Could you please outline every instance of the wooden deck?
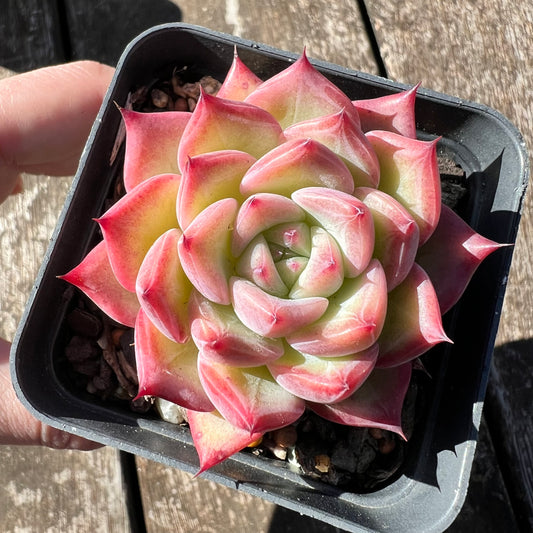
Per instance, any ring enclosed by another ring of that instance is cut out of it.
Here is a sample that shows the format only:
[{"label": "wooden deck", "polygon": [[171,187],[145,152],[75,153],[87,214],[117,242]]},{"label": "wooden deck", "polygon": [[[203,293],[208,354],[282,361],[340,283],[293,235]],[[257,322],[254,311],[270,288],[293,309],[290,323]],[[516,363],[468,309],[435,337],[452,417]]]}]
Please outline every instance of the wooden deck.
[{"label": "wooden deck", "polygon": [[[451,0],[395,2],[384,0],[293,0],[187,0],[153,0],[90,2],[83,0],[4,0],[0,26],[0,72],[3,76],[73,59],[90,58],[114,64],[125,44],[140,31],[156,23],[183,20],[297,52],[305,45],[310,56],[411,84],[422,82],[422,86],[486,104],[505,114],[521,130],[530,149],[533,145],[533,4],[508,0]],[[239,533],[331,532],[339,530],[251,497],[157,464],[106,448],[91,453],[55,451],[46,449],[4,447],[0,451],[0,531],[6,533],[24,532]],[[527,196],[497,342],[479,442],[466,504],[449,532],[524,532],[533,530],[533,371],[533,219],[531,194]],[[25,194],[9,199],[0,209],[0,336],[11,340],[72,178],[55,179],[27,176]]]}]

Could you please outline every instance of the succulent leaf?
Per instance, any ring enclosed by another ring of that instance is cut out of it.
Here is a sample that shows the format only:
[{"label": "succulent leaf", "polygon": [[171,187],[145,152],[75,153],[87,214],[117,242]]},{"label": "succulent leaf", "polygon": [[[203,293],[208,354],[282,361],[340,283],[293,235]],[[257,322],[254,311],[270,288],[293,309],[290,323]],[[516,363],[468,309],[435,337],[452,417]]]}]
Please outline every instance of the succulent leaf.
[{"label": "succulent leaf", "polygon": [[308,257],[299,256],[282,259],[276,263],[277,270],[281,278],[288,288],[294,286],[300,275],[306,267],[309,260]]},{"label": "succulent leaf", "polygon": [[339,291],[330,298],[328,309],[317,321],[286,336],[290,345],[297,350],[304,353],[325,357],[331,357],[342,356],[362,351],[370,347],[378,340],[384,323],[387,307],[387,290],[385,274],[379,261],[373,259],[363,273],[355,278],[347,278]]},{"label": "succulent leaf", "polygon": [[284,140],[281,127],[277,121],[269,113],[258,107],[246,103],[229,100],[207,94],[203,92],[192,115],[185,129],[178,151],[178,166],[182,171],[185,167],[189,158],[204,153],[228,149],[246,152],[256,159],[261,157]]},{"label": "succulent leaf", "polygon": [[371,131],[367,135],[379,159],[381,169],[379,189],[396,199],[413,215],[419,227],[420,233],[420,245],[427,241],[434,230],[439,220],[441,205],[441,187],[436,155],[436,141],[427,142],[408,138],[394,133],[382,131]]},{"label": "succulent leaf", "polygon": [[154,326],[141,308],[138,315],[135,330],[135,350],[139,383],[138,397],[147,395],[160,397],[185,408],[200,411],[211,411],[215,408],[202,388],[197,369],[198,350],[191,339],[184,343],[176,343],[161,333],[158,328]]},{"label": "succulent leaf", "polygon": [[198,347],[204,358],[229,365],[242,367],[259,366],[282,356],[284,352],[283,342],[279,339],[268,338],[254,332],[248,328],[240,321],[231,307],[216,304],[205,298],[195,291],[191,297],[189,309],[191,321],[191,332],[195,343]]},{"label": "succulent leaf", "polygon": [[271,294],[280,297],[285,297],[289,292],[278,271],[274,262],[269,245],[263,235],[261,233],[253,239],[237,262],[235,270],[237,275],[255,283],[258,287]]},{"label": "succulent leaf", "polygon": [[303,187],[327,187],[349,193],[353,193],[354,185],[352,175],[343,161],[324,145],[308,138],[288,141],[270,151],[253,165],[242,179],[240,190],[243,195],[248,196],[255,193],[266,192],[289,196],[295,191]]},{"label": "succulent leaf", "polygon": [[275,226],[263,232],[265,237],[269,243],[277,245],[281,249],[285,249],[289,250],[295,254],[308,257],[311,252],[311,237],[309,225],[303,222],[292,222]]},{"label": "succulent leaf", "polygon": [[374,225],[370,211],[360,200],[348,194],[336,190],[319,187],[310,187],[300,189],[292,194],[292,200],[303,209],[321,226],[335,238],[343,255],[345,272],[347,277],[354,277],[360,274],[367,266],[371,258],[374,245]]},{"label": "succulent leaf", "polygon": [[247,198],[239,210],[235,224],[232,240],[232,252],[235,257],[239,256],[253,239],[260,233],[280,224],[291,222],[299,222],[305,220],[305,212],[294,202],[288,198],[277,194],[267,193],[258,193]]},{"label": "succulent leaf", "polygon": [[[158,237],[169,229],[177,227],[176,202],[180,176],[176,174],[163,174],[147,180],[136,187],[129,193],[112,206],[104,215],[97,220],[102,230],[107,247],[110,263],[117,280],[129,291],[136,292],[136,278],[145,255]],[[158,216],[153,216],[155,210]]]},{"label": "succulent leaf", "polygon": [[421,267],[415,263],[406,279],[389,294],[387,317],[379,340],[380,351],[377,367],[387,367],[400,365],[417,357],[433,346],[441,342],[451,342],[444,332],[438,299],[429,277]]},{"label": "succulent leaf", "polygon": [[314,226],[311,229],[312,246],[308,262],[293,285],[289,295],[290,298],[302,298],[314,296],[328,297],[334,294],[342,285],[344,278],[343,258],[340,249],[336,242],[330,234],[322,228]]},{"label": "succulent leaf", "polygon": [[436,291],[440,306],[441,315],[446,313],[460,298],[481,262],[494,251],[506,245],[497,243],[480,235],[469,226],[452,210],[443,204],[438,226],[428,242],[418,250],[416,261],[428,274]]},{"label": "succulent leaf", "polygon": [[196,476],[216,465],[247,446],[258,440],[262,437],[262,433],[254,433],[250,434],[249,430],[244,430],[233,425],[226,421],[217,411],[209,412],[203,412],[188,410],[187,416],[194,444],[199,456],[200,466]]},{"label": "succulent leaf", "polygon": [[294,139],[311,138],[321,143],[339,156],[346,165],[352,175],[356,187],[362,186],[377,187],[380,173],[379,162],[373,149],[354,117],[343,108],[339,112],[294,124],[284,130],[284,135],[289,141]]},{"label": "succulent leaf", "polygon": [[213,203],[202,211],[184,231],[178,243],[178,251],[182,267],[192,284],[202,295],[216,303],[226,305],[230,303],[230,298],[228,280],[233,269],[233,265],[229,258],[231,230],[233,226],[238,207],[237,201],[232,198],[226,198]]},{"label": "succulent leaf", "polygon": [[419,85],[417,85],[408,90],[376,98],[357,100],[353,102],[360,118],[361,127],[364,132],[375,130],[382,130],[394,132],[409,138],[416,139],[415,101],[417,92]]},{"label": "succulent leaf", "polygon": [[125,289],[117,280],[111,268],[109,261],[105,242],[101,240],[85,257],[82,262],[66,274],[57,277],[68,282],[82,290],[98,307],[114,320],[129,327],[133,327],[140,307],[136,294]]},{"label": "succulent leaf", "polygon": [[336,423],[357,427],[379,428],[394,432],[405,438],[401,425],[401,415],[403,402],[406,394],[411,376],[412,368],[412,363],[407,363],[392,368],[382,369],[375,369],[359,389],[351,396],[342,402],[331,404],[308,403],[309,407],[321,417]]},{"label": "succulent leaf", "polygon": [[375,243],[373,256],[381,262],[386,274],[389,292],[405,279],[412,267],[418,249],[419,237],[419,229],[413,216],[397,201],[392,197],[376,189],[361,187],[354,190],[354,195],[364,203],[371,211],[374,223],[375,235]]},{"label": "succulent leaf", "polygon": [[165,335],[176,342],[181,343],[186,342],[189,337],[189,319],[187,309],[187,305],[192,286],[182,268],[178,253],[178,242],[182,233],[178,228],[172,228],[158,238],[147,253],[141,265],[136,281],[136,293],[142,308],[153,324]]},{"label": "succulent leaf", "polygon": [[328,299],[320,297],[312,297],[296,299],[287,299],[276,297],[265,292],[253,283],[241,278],[233,277],[230,281],[232,304],[236,314],[247,327],[259,334],[272,338],[285,337],[315,321],[323,315],[328,305]]},{"label": "succulent leaf", "polygon": [[279,384],[285,389],[297,396],[311,402],[326,403],[335,403],[343,400],[352,394],[361,385],[371,372],[374,367],[378,353],[378,345],[376,344],[361,352],[342,357],[330,358],[319,357],[302,353],[290,347],[286,347],[285,354],[280,358],[267,364],[268,369]]},{"label": "succulent leaf", "polygon": [[205,390],[213,403],[224,418],[237,427],[248,431],[250,435],[257,432],[262,433],[283,427],[294,422],[302,415],[305,408],[305,403],[303,399],[299,398],[279,387],[268,371],[266,367],[242,368],[216,363],[200,358],[198,366],[201,381]]},{"label": "succulent leaf", "polygon": [[124,183],[127,193],[140,183],[153,176],[168,173],[178,173],[177,152],[183,131],[191,116],[190,112],[178,112],[142,113],[125,109],[120,109],[126,131],[126,142],[124,164]]},{"label": "succulent leaf", "polygon": [[252,72],[241,60],[235,50],[233,61],[229,71],[217,94],[218,97],[231,100],[240,101],[244,101],[247,96],[263,83],[261,79]]},{"label": "succulent leaf", "polygon": [[177,201],[177,214],[180,227],[184,230],[200,212],[214,202],[221,199],[233,197],[241,203],[244,199],[239,192],[239,185],[245,173],[255,161],[253,157],[243,152],[232,150],[223,150],[200,155],[190,158],[185,167],[180,184]]},{"label": "succulent leaf", "polygon": [[285,128],[293,124],[336,112],[343,109],[359,124],[359,117],[352,103],[346,95],[322,74],[313,67],[304,53],[297,61],[281,72],[264,82],[247,97],[245,101],[268,111]]}]

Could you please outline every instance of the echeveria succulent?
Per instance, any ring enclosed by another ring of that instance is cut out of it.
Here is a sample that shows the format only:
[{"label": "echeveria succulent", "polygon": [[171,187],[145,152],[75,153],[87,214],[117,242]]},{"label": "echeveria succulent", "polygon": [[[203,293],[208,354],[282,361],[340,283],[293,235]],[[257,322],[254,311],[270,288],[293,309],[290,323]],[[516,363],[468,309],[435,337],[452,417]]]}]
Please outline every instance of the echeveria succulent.
[{"label": "echeveria succulent", "polygon": [[435,140],[417,141],[414,112],[416,89],[389,96],[353,102],[303,56],[283,71],[263,83],[237,57],[217,96],[203,91],[193,112],[143,113],[121,109],[126,131],[124,174],[125,195],[97,220],[104,238],[64,279],[82,289],[110,318],[135,329],[135,345],[140,395],[160,397],[185,408],[203,471],[273,430],[295,423],[307,408],[335,423],[389,430],[403,436],[400,415],[414,360],[437,343],[449,341],[442,324],[442,315],[457,302],[479,262],[499,245],[476,234],[449,208],[442,206]]}]

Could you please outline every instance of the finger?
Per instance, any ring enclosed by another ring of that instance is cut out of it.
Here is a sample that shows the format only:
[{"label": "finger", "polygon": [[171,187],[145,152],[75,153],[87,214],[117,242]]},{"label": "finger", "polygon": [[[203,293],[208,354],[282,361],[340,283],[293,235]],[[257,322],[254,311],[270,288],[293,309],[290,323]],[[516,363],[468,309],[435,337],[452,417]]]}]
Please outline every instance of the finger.
[{"label": "finger", "polygon": [[53,428],[34,418],[24,407],[16,396],[10,380],[9,367],[9,357],[10,343],[0,338],[0,444],[19,445],[42,445],[58,449],[92,450],[102,446],[101,445],[72,434]]},{"label": "finger", "polygon": [[15,190],[19,173],[26,172],[35,174],[70,175],[76,171],[78,160],[114,71],[111,67],[92,61],[81,61],[36,70],[0,80],[0,201]]}]

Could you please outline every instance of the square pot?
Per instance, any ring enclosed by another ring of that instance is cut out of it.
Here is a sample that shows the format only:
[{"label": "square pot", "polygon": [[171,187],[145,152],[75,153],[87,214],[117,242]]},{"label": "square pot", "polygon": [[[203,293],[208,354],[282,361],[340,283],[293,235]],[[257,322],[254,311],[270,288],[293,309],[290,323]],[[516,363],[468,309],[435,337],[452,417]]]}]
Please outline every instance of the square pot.
[{"label": "square pot", "polygon": [[[118,64],[117,71],[91,133],[76,176],[13,344],[11,363],[14,387],[26,407],[37,417],[50,425],[195,474],[199,461],[188,430],[95,398],[72,387],[64,367],[65,319],[70,303],[64,297],[66,283],[55,278],[78,264],[94,244],[95,228],[90,219],[100,216],[122,163],[120,154],[112,165],[110,159],[121,120],[114,103],[125,105],[129,91],[156,78],[168,77],[174,67],[191,66],[222,81],[232,61],[235,45],[242,60],[263,80],[294,62],[295,55],[252,42],[186,24],[166,24],[147,31],[130,44]],[[427,361],[433,378],[425,410],[409,446],[400,474],[378,490],[362,494],[348,492],[301,477],[276,461],[241,452],[203,474],[209,479],[247,492],[350,531],[442,531],[453,521],[465,499],[491,360],[513,247],[507,247],[490,256],[479,268],[461,300],[446,317],[446,331],[455,344],[436,347]],[[440,135],[439,152],[454,160],[466,172],[469,200],[461,215],[477,232],[498,242],[514,243],[528,177],[528,160],[520,134],[504,117],[489,108],[420,88],[416,102],[418,138],[431,139]],[[352,71],[323,62],[314,62],[315,66],[341,88],[352,100],[379,96],[402,90],[407,87],[375,76]]]}]

